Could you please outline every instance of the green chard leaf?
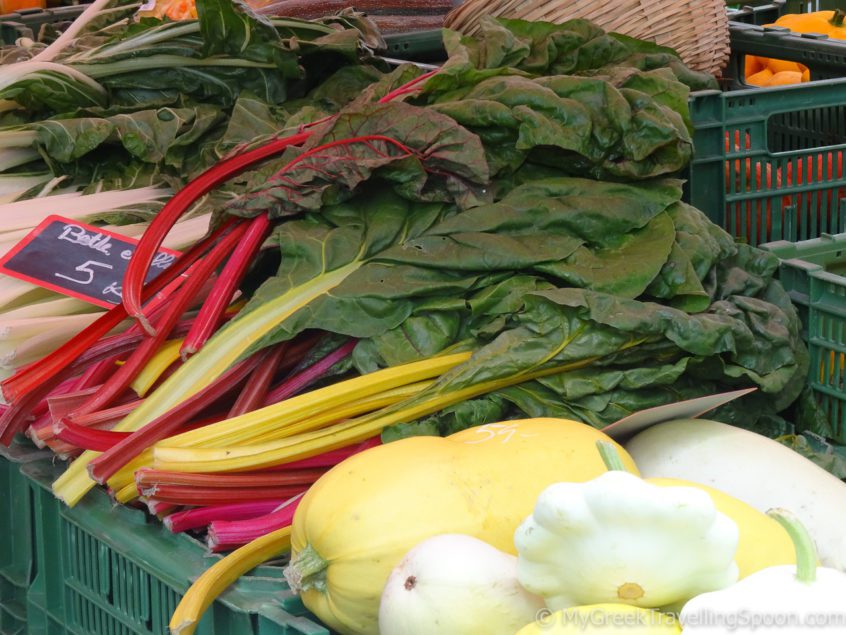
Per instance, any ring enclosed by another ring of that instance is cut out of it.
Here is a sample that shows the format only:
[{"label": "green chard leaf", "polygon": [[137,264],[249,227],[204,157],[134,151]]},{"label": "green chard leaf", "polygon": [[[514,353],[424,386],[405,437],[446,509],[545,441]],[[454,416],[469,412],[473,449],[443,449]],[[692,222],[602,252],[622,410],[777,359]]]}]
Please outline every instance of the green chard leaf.
[{"label": "green chard leaf", "polygon": [[190,108],[160,108],[104,117],[56,118],[30,125],[36,134],[36,143],[50,161],[61,164],[60,173],[89,174],[92,179],[104,170],[113,172],[115,165],[123,165],[130,172],[129,164],[136,161],[157,166],[157,171],[169,167],[179,169],[188,156],[195,152],[199,144],[225,117],[220,109],[212,106],[200,105]]},{"label": "green chard leaf", "polygon": [[0,98],[16,101],[28,110],[38,112],[50,109],[61,112],[82,106],[100,106],[106,104],[106,92],[92,80],[82,81],[75,74],[46,70],[40,70],[29,74],[0,90]]},{"label": "green chard leaf", "polygon": [[487,17],[482,19],[480,31],[472,37],[463,37],[454,32],[445,31],[444,41],[449,57],[443,72],[427,83],[427,89],[439,93],[449,92],[469,83],[473,84],[492,75],[517,74],[541,76],[601,74],[624,66],[646,71],[667,67],[680,82],[695,90],[718,88],[714,77],[708,74],[695,72],[686,67],[675,52],[668,48],[618,34],[608,33],[587,20],[575,19],[559,24]]},{"label": "green chard leaf", "polygon": [[252,190],[230,205],[231,211],[253,214],[266,210],[277,216],[320,208],[349,198],[355,189],[376,174],[392,184],[399,193],[413,200],[449,202],[454,199],[464,201],[473,197],[473,189],[487,182],[489,175],[479,139],[449,118],[403,103],[354,105],[344,110],[337,118],[319,127],[302,147],[289,149],[280,160],[254,174]]},{"label": "green chard leaf", "polygon": [[453,118],[461,125],[478,134],[483,141],[494,172],[516,170],[531,154],[533,161],[546,164],[568,174],[589,176],[593,178],[644,179],[678,172],[690,159],[692,148],[691,138],[680,115],[647,95],[630,89],[617,89],[608,83],[595,78],[559,77],[535,79],[511,76],[486,78],[458,97],[437,100],[429,107]]},{"label": "green chard leaf", "polygon": [[223,54],[260,62],[271,62],[289,77],[297,77],[301,72],[296,53],[282,47],[282,39],[269,19],[256,13],[245,3],[240,0],[197,0],[196,5],[205,56]]}]

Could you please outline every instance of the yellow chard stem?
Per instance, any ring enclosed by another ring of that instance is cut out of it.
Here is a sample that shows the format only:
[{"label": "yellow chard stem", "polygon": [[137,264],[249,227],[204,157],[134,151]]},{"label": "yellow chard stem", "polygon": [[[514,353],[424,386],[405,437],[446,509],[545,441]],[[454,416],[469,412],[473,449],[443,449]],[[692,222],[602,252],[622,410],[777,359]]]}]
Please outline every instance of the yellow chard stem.
[{"label": "yellow chard stem", "polygon": [[[345,406],[339,407],[317,416],[286,426],[282,426],[278,429],[249,439],[245,444],[253,445],[267,443],[317,429],[333,423],[388,407],[413,396],[432,384],[430,380],[387,391],[374,396],[359,400]],[[227,447],[226,442],[210,445],[199,445],[195,447]],[[167,441],[163,441],[162,445],[168,445]]]},{"label": "yellow chard stem", "polygon": [[115,492],[114,498],[117,503],[126,504],[136,499],[138,495],[136,484],[134,482],[123,487]]},{"label": "yellow chard stem", "polygon": [[[353,416],[371,412],[396,403],[419,392],[432,383],[431,380],[396,388],[333,410],[324,414],[288,428],[275,431],[251,440],[250,444],[258,444],[276,440],[293,434],[310,430],[310,426],[319,426],[343,420]],[[153,456],[152,449],[148,449],[112,477],[108,482],[109,487],[125,496],[129,494],[121,491],[128,487],[134,488],[135,478],[135,473],[140,467],[153,467]],[[127,502],[138,497],[137,489],[131,489],[133,495],[127,500],[122,500],[119,502]],[[230,447],[225,440],[213,447]],[[166,439],[159,444],[168,445],[171,439]]]},{"label": "yellow chard stem", "polygon": [[137,470],[152,465],[152,449],[147,449],[136,457],[108,480],[107,483],[108,487],[117,492],[125,488],[130,485],[134,486],[135,480],[134,474]]},{"label": "yellow chard stem", "polygon": [[[362,265],[362,261],[355,261],[336,270],[320,275],[225,325],[202,349],[185,363],[145,400],[143,404],[115,426],[114,431],[135,431],[188,398],[216,379],[253,346],[286,319],[318,297],[337,286]],[[72,463],[68,470],[53,484],[53,493],[72,507],[96,484],[87,473],[87,466],[100,452],[86,451]]]},{"label": "yellow chard stem", "polygon": [[410,421],[435,412],[461,401],[537,378],[584,367],[593,363],[600,358],[591,358],[565,365],[513,376],[468,387],[463,389],[432,397],[410,400],[368,415],[336,424],[323,429],[294,436],[270,443],[252,446],[234,446],[217,449],[197,449],[166,446],[158,446],[153,449],[154,465],[156,469],[205,473],[240,471],[274,466],[305,458],[369,438],[380,433],[386,427],[404,421]]},{"label": "yellow chard stem", "polygon": [[159,378],[173,363],[179,359],[179,350],[182,344],[184,338],[180,338],[166,341],[149,361],[133,381],[130,386],[136,393],[140,397],[144,397],[146,394]]},{"label": "yellow chard stem", "polygon": [[169,627],[172,635],[192,635],[203,613],[224,590],[241,576],[266,561],[290,550],[291,527],[286,527],[270,533],[236,550],[216,563],[202,574],[188,590],[172,615]]},{"label": "yellow chard stem", "polygon": [[468,359],[472,353],[466,352],[428,359],[374,372],[293,397],[279,403],[169,438],[166,442],[169,447],[226,447],[242,443],[256,436],[273,432],[284,426],[294,424],[337,407],[399,387],[437,377]]}]

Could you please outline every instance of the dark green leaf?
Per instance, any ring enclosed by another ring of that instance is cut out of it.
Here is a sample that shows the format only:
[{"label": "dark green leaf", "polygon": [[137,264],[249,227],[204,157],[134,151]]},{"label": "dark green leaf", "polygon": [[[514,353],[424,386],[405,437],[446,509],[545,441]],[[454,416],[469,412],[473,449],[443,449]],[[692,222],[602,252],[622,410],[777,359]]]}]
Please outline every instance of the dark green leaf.
[{"label": "dark green leaf", "polygon": [[17,101],[21,105],[32,111],[42,111],[49,109],[61,112],[83,106],[93,106],[104,105],[106,101],[105,91],[98,90],[90,85],[68,74],[41,70],[27,75],[4,89],[0,90],[0,98]]},{"label": "dark green leaf", "polygon": [[407,198],[448,202],[451,198],[465,200],[474,185],[486,183],[489,175],[480,141],[450,118],[402,103],[356,105],[342,112],[340,116],[318,128],[301,149],[288,149],[281,162],[255,174],[253,190],[236,201],[230,208],[254,213],[270,209],[272,215],[281,215],[304,210],[314,210],[349,198],[353,190],[369,179],[375,172],[392,183]]}]

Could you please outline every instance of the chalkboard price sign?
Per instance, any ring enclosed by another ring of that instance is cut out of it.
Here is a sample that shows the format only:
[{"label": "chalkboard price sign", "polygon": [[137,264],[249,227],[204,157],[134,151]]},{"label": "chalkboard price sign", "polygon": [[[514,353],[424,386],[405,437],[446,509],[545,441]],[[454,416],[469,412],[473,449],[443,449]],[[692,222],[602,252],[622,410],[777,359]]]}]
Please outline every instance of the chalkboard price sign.
[{"label": "chalkboard price sign", "polygon": [[[138,241],[88,224],[53,215],[46,218],[0,260],[0,272],[45,288],[108,308],[120,302],[123,276]],[[147,277],[148,282],[172,264],[180,252],[161,248],[155,257]]]}]

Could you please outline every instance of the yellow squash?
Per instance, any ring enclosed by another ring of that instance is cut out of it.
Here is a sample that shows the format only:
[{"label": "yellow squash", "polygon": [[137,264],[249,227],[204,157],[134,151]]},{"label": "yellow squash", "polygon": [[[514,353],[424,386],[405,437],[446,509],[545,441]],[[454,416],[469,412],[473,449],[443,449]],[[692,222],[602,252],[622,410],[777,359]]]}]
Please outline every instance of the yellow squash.
[{"label": "yellow squash", "polygon": [[646,478],[648,482],[663,486],[687,486],[701,489],[709,493],[718,510],[733,520],[738,525],[739,537],[735,559],[739,570],[739,577],[743,578],[759,570],[778,565],[795,564],[796,558],[794,545],[787,532],[777,521],[740,500],[712,487],[684,480],[665,478]]},{"label": "yellow squash", "polygon": [[[595,442],[609,438],[589,425],[561,419],[533,419],[478,426],[445,438],[415,437],[374,448],[349,458],[325,474],[305,495],[295,515],[292,536],[292,564],[286,574],[293,587],[301,589],[303,603],[331,628],[341,633],[376,634],[379,599],[390,572],[413,546],[434,535],[460,532],[481,539],[499,550],[514,554],[513,534],[517,526],[531,513],[539,493],[552,483],[564,481],[587,481],[606,471]],[[627,468],[636,471],[633,461],[617,446]]]}]

